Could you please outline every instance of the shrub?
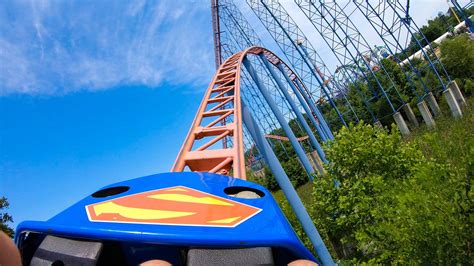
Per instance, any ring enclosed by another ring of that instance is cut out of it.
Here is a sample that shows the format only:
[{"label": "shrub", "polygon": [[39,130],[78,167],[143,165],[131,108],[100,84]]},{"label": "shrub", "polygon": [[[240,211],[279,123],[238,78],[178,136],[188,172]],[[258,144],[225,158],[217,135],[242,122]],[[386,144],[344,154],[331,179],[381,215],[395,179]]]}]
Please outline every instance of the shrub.
[{"label": "shrub", "polygon": [[457,121],[438,119],[438,130],[414,133],[409,140],[403,140],[396,131],[389,132],[386,130],[367,125],[357,125],[340,131],[335,140],[326,147],[326,153],[330,162],[327,169],[328,175],[317,179],[314,186],[311,210],[314,221],[335,256],[344,262],[352,264],[380,264],[473,265],[473,258],[471,248],[474,234],[472,223],[472,213],[474,206],[472,199],[472,177],[474,173],[474,130],[474,115],[468,109],[463,120]]},{"label": "shrub", "polygon": [[474,42],[469,38],[467,34],[462,34],[452,39],[444,41],[441,45],[441,60],[447,71],[454,77],[464,79],[474,79]]},{"label": "shrub", "polygon": [[389,202],[382,202],[385,192],[398,180],[406,179],[412,173],[414,168],[424,161],[423,155],[412,145],[403,145],[400,135],[395,130],[391,133],[384,129],[369,125],[359,124],[348,129],[344,128],[336,135],[335,140],[326,147],[326,152],[329,163],[327,167],[327,175],[316,180],[314,188],[312,205],[316,223],[322,234],[327,236],[339,258],[354,258],[361,259],[372,253],[364,241],[360,241],[361,234],[367,231],[369,227],[377,222],[374,210]]},{"label": "shrub", "polygon": [[268,166],[265,166],[264,170],[265,178],[265,186],[267,189],[271,191],[275,191],[279,189],[279,186],[276,180]]},{"label": "shrub", "polygon": [[308,177],[299,160],[295,157],[291,157],[288,161],[282,163],[282,165],[285,170],[285,171],[289,178],[295,188],[300,186],[308,182]]}]

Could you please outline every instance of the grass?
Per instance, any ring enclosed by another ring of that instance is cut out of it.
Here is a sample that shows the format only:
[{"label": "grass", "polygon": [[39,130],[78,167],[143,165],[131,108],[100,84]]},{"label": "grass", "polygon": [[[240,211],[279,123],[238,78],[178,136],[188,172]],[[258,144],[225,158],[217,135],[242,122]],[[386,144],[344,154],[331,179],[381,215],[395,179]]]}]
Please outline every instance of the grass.
[{"label": "grass", "polygon": [[426,157],[437,161],[449,163],[459,169],[466,171],[471,175],[473,174],[474,160],[474,98],[467,98],[467,107],[463,109],[463,117],[460,119],[454,119],[449,110],[444,109],[442,115],[436,119],[436,129],[430,130],[423,126],[413,131],[404,141],[415,142],[420,148]]}]

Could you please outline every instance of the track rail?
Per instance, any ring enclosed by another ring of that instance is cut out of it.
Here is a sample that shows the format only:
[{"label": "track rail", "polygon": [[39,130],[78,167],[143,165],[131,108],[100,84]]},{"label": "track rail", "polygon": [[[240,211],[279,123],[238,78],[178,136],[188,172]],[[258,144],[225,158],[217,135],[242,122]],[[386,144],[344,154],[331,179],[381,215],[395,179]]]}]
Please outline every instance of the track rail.
[{"label": "track rail", "polygon": [[[224,61],[217,71],[207,90],[183,145],[171,170],[173,172],[187,171],[186,166],[190,171],[216,173],[246,179],[243,139],[240,81],[242,62],[247,55],[259,55],[263,53],[270,63],[276,66],[281,63],[286,73],[294,83],[303,84],[292,70],[283,61],[270,51],[262,47],[254,46],[233,55]],[[228,137],[232,139],[233,147],[219,146],[223,139]],[[225,124],[224,120],[231,120]]]},{"label": "track rail", "polygon": [[[289,141],[289,138],[287,137],[280,136],[276,135],[272,135],[268,134],[264,136],[267,138],[279,140],[285,141]],[[308,136],[302,136],[304,137],[300,137],[296,139],[301,142],[302,141],[303,141],[309,138]]]}]

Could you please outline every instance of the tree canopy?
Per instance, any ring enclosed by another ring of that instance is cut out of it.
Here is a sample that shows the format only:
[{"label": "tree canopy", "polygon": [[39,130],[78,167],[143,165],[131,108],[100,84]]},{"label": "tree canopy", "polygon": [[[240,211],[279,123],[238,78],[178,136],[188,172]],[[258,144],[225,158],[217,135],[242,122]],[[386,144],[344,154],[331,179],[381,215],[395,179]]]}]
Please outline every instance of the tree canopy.
[{"label": "tree canopy", "polygon": [[13,222],[13,219],[11,215],[6,212],[6,211],[9,207],[9,203],[6,197],[1,197],[0,200],[0,230],[6,233],[8,236],[13,237],[14,233],[14,232],[10,225],[9,224]]}]

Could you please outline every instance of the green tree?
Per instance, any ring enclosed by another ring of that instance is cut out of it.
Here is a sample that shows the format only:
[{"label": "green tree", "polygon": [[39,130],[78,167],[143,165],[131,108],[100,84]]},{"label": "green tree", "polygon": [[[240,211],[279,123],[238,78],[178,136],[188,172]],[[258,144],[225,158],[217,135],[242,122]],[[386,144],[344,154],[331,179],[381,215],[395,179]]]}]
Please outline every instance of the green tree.
[{"label": "green tree", "polygon": [[271,191],[274,191],[279,190],[279,186],[276,180],[268,166],[265,166],[264,170],[265,178],[264,186]]},{"label": "green tree", "polygon": [[455,78],[461,88],[469,95],[474,91],[474,67],[472,67],[474,64],[474,42],[467,34],[463,34],[451,39],[447,40],[441,44],[441,60],[447,70],[453,78]]},{"label": "green tree", "polygon": [[451,39],[444,41],[441,45],[441,59],[448,72],[455,77],[459,78],[470,79],[474,79],[474,41],[471,40],[467,34],[463,34]]},{"label": "green tree", "polygon": [[[308,182],[308,177],[305,172],[299,161],[296,157],[291,157],[286,161],[281,162],[281,164],[294,187],[298,187]],[[280,189],[280,188],[274,176],[268,167],[269,166],[265,166],[264,171],[265,179],[259,179],[252,177],[253,178],[248,180],[258,183],[264,186],[271,191],[276,191]]]},{"label": "green tree", "polygon": [[[452,14],[450,9],[445,13],[439,13],[437,17],[433,19],[428,21],[428,24],[421,27],[420,30],[429,42],[431,42],[435,40],[442,35],[447,32],[453,32],[455,26],[459,23],[456,18]],[[415,33],[416,36],[412,36],[411,40],[407,48],[407,54],[412,54],[421,48],[416,44],[416,39],[420,40],[422,36],[418,33]],[[474,7],[473,7],[466,11],[467,16],[474,14]],[[424,46],[429,44],[422,40],[421,45]],[[402,54],[400,57],[402,60],[406,58]]]},{"label": "green tree", "polygon": [[282,167],[283,167],[290,180],[295,188],[300,186],[308,182],[308,177],[306,173],[298,159],[296,157],[292,157],[287,161],[282,163]]},{"label": "green tree", "polygon": [[339,258],[357,258],[361,259],[366,257],[367,247],[359,246],[358,235],[377,220],[373,215],[373,210],[379,204],[379,199],[385,190],[392,186],[395,181],[409,176],[414,165],[418,165],[423,158],[422,154],[413,147],[400,145],[401,139],[400,135],[395,132],[391,134],[387,130],[369,125],[359,124],[348,129],[344,128],[336,135],[335,140],[326,147],[326,154],[330,163],[327,166],[327,175],[316,180],[315,185],[313,206],[317,224],[328,236]]},{"label": "green tree", "polygon": [[438,121],[439,130],[427,132],[414,136],[408,145],[414,145],[427,157],[425,162],[416,167],[410,177],[394,183],[392,187],[383,193],[380,202],[390,202],[390,204],[381,204],[382,208],[373,209],[373,215],[380,219],[367,229],[368,234],[363,232],[358,235],[359,245],[373,247],[372,251],[377,250],[377,259],[389,260],[393,263],[405,264],[454,265],[473,265],[472,244],[474,237],[472,222],[472,215],[474,208],[472,186],[474,171],[474,129],[471,125],[474,121],[474,113],[467,111],[463,120],[454,122],[449,119]]},{"label": "green tree", "polygon": [[368,125],[358,125],[342,130],[336,135],[336,139],[326,147],[326,153],[330,162],[327,166],[327,175],[315,179],[311,209],[313,219],[336,257],[352,264],[378,264],[473,265],[472,242],[474,235],[472,220],[474,205],[472,198],[472,177],[474,173],[474,128],[470,127],[474,121],[473,112],[467,112],[464,120],[453,123],[451,119],[442,130],[426,132],[409,140],[403,140],[395,130],[389,131]]},{"label": "green tree", "polygon": [[10,227],[9,223],[13,223],[13,219],[11,215],[6,212],[6,211],[9,207],[9,203],[6,197],[1,197],[0,200],[0,230],[6,233],[8,236],[13,237],[14,232],[12,228]]},{"label": "green tree", "polygon": [[430,42],[434,41],[436,39],[448,31],[452,30],[454,25],[453,24],[454,20],[450,20],[450,15],[449,17],[441,13],[438,16],[432,20],[429,20],[427,25],[421,27],[421,31]]},{"label": "green tree", "polygon": [[359,260],[370,262],[398,264],[453,265],[473,265],[470,261],[472,234],[468,216],[464,213],[469,207],[468,201],[459,194],[463,190],[458,187],[462,184],[449,165],[429,161],[419,167],[419,168],[411,177],[392,183],[391,187],[381,191],[377,199],[379,205],[371,210],[370,214],[373,218],[373,223],[367,225],[365,229],[358,229],[355,233],[358,247],[363,250],[364,258]]}]

